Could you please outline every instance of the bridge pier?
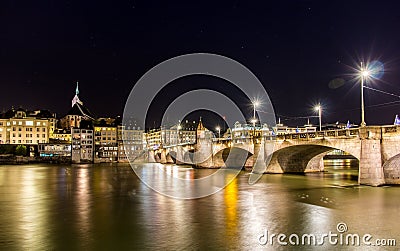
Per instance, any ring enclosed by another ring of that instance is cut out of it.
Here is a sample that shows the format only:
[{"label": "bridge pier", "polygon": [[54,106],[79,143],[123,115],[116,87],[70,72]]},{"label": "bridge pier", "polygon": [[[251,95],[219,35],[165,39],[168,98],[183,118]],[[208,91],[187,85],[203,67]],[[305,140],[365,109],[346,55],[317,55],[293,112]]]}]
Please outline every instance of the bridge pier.
[{"label": "bridge pier", "polygon": [[382,131],[381,127],[365,127],[360,129],[361,146],[359,168],[359,184],[377,186],[385,184],[384,176],[383,172],[382,155],[381,147]]},{"label": "bridge pier", "polygon": [[155,152],[153,150],[149,150],[148,153],[148,162],[152,163],[155,162],[156,162],[155,157]]},{"label": "bridge pier", "polygon": [[381,147],[382,131],[381,127],[362,127],[360,129],[361,149],[360,153],[359,172],[359,184],[377,186],[385,184],[384,173],[383,175],[382,154]]},{"label": "bridge pier", "polygon": [[176,154],[175,158],[176,164],[181,165],[179,164],[184,164],[184,152],[183,147],[179,146],[177,147],[176,148]]},{"label": "bridge pier", "polygon": [[161,149],[161,153],[160,162],[162,164],[166,164],[167,162],[166,154],[166,150],[165,149]]}]

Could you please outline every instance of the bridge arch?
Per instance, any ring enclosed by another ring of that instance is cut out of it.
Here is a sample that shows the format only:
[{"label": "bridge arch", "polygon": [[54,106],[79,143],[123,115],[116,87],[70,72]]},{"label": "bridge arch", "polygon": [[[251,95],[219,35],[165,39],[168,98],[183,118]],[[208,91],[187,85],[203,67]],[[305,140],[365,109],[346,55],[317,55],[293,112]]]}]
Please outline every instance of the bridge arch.
[{"label": "bridge arch", "polygon": [[167,163],[171,163],[176,164],[176,158],[177,152],[175,151],[168,151],[166,155],[166,159]]},{"label": "bridge arch", "polygon": [[213,156],[213,165],[222,167],[225,166],[231,168],[242,168],[246,166],[252,166],[252,159],[253,153],[244,148],[233,146],[234,147],[229,147],[221,149],[216,153]]},{"label": "bridge arch", "polygon": [[392,157],[383,164],[383,172],[386,185],[387,184],[400,184],[400,154],[398,154]]},{"label": "bridge arch", "polygon": [[[267,172],[277,173],[298,172],[312,172],[323,171],[324,167],[323,161],[323,157],[329,152],[336,149],[348,152],[347,150],[342,149],[331,146],[316,144],[301,144],[297,145],[290,145],[279,149],[274,152],[267,170]],[[354,156],[350,151],[349,153],[359,160],[359,156]]]}]

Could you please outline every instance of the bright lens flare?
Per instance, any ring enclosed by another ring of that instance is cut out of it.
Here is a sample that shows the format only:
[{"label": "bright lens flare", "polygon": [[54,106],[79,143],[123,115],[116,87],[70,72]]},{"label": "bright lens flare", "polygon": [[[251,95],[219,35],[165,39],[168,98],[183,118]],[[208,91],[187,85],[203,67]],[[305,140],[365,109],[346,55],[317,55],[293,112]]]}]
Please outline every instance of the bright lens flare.
[{"label": "bright lens flare", "polygon": [[252,102],[254,107],[256,107],[256,108],[260,105],[260,101],[258,100],[253,100]]},{"label": "bright lens flare", "polygon": [[368,77],[370,74],[368,70],[363,70],[361,73],[363,77]]},{"label": "bright lens flare", "polygon": [[362,77],[367,80],[372,80],[379,79],[383,76],[384,70],[384,64],[379,61],[375,60],[365,64],[365,66],[364,67],[362,63],[359,70],[359,77]]}]

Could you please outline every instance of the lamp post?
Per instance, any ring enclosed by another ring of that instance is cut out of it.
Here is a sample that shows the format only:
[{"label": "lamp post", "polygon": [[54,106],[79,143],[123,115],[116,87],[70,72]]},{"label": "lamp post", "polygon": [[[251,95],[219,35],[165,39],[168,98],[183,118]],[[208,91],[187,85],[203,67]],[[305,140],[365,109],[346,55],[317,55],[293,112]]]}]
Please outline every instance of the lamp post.
[{"label": "lamp post", "polygon": [[218,132],[218,141],[220,138],[220,132],[221,128],[219,127],[220,126],[216,127],[216,129]]},{"label": "lamp post", "polygon": [[256,100],[252,102],[253,106],[253,119],[256,120],[256,109],[260,104],[260,102]]},{"label": "lamp post", "polygon": [[365,79],[369,76],[369,72],[368,70],[363,68],[363,62],[360,62],[360,68],[361,86],[361,122],[360,126],[362,127],[366,126],[365,117],[364,112],[365,114],[364,107],[364,79]]},{"label": "lamp post", "polygon": [[179,119],[177,127],[177,144],[176,142],[177,145],[181,143],[180,141],[179,130],[181,130],[182,126],[181,127],[181,122]]},{"label": "lamp post", "polygon": [[322,109],[320,104],[318,104],[318,105],[314,107],[315,111],[319,112],[318,113],[319,121],[319,131],[323,130],[322,129],[322,124],[321,119],[322,113]]},{"label": "lamp post", "polygon": [[257,121],[256,116],[256,109],[260,104],[261,103],[257,100],[253,100],[255,101],[252,101],[253,107],[253,119],[251,121],[253,124],[254,131],[255,129],[255,125]]}]

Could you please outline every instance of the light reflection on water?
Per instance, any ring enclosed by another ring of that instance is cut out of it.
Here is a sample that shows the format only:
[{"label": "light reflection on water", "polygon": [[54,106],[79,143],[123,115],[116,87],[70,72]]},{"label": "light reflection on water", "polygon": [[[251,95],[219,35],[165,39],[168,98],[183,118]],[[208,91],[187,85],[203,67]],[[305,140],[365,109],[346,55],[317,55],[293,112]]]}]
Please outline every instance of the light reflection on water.
[{"label": "light reflection on water", "polygon": [[[248,172],[243,172],[223,190],[209,197],[192,200],[176,200],[156,193],[140,182],[128,165],[116,165],[56,166],[50,165],[0,166],[0,249],[5,250],[109,250],[113,249],[202,250],[224,250],[229,249],[250,250],[266,248],[268,250],[285,249],[278,246],[259,246],[256,237],[266,229],[271,233],[322,233],[336,230],[336,223],[346,222],[350,233],[369,233],[378,238],[400,238],[400,228],[396,224],[400,210],[400,187],[381,187],[377,188],[357,186],[357,165],[351,161],[339,161],[325,161],[326,172],[318,174],[296,175],[264,175],[256,185],[248,185]],[[170,165],[161,167],[157,165],[162,171],[155,179],[163,183],[163,172],[183,178],[197,178],[209,175],[216,170],[199,170],[186,167]],[[308,246],[302,247],[305,251],[316,247]],[[231,179],[229,171],[225,179]]]}]

